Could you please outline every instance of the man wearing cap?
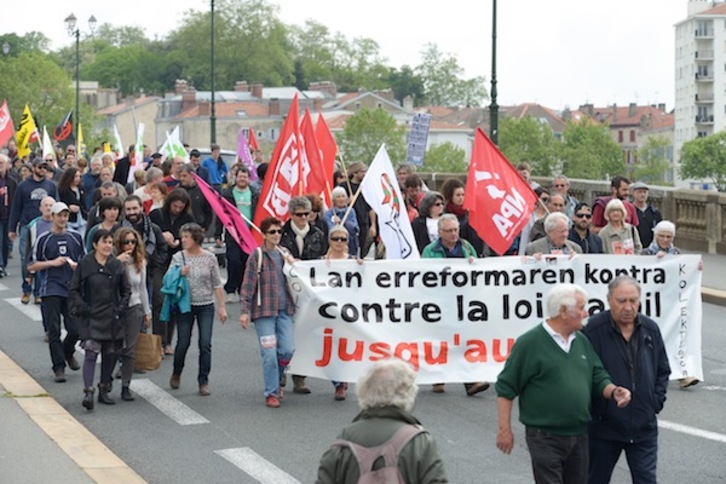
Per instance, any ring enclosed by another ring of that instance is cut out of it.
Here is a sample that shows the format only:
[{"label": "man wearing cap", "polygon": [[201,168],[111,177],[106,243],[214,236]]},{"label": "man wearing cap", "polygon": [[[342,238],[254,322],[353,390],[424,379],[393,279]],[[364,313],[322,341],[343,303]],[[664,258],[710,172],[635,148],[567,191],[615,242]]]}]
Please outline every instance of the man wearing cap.
[{"label": "man wearing cap", "polygon": [[649,188],[644,182],[637,182],[630,186],[633,200],[633,205],[635,206],[639,222],[637,227],[643,247],[647,247],[653,242],[653,228],[663,219],[661,213],[650,204],[648,202]]},{"label": "man wearing cap", "polygon": [[[359,225],[359,247],[361,248],[360,257],[363,258],[368,252],[377,234],[377,225],[376,213],[365,200],[361,195],[355,200],[354,208]],[[349,166],[348,171],[349,183],[342,183],[340,186],[344,188],[349,197],[353,197],[358,190],[361,183],[367,172],[366,165],[361,162],[354,162]]]},{"label": "man wearing cap", "polygon": [[[51,196],[55,199],[59,198],[56,185],[45,177],[47,165],[43,158],[34,158],[32,165],[33,172],[31,176],[19,184],[12,201],[8,228],[8,238],[12,241],[18,238],[23,295],[20,301],[24,304],[29,304],[30,294],[33,289],[29,281],[27,270],[27,253],[26,249],[29,231],[28,224],[40,214],[39,208],[41,200],[47,196]],[[40,296],[36,292],[35,297]]]},{"label": "man wearing cap", "polygon": [[[55,202],[51,208],[53,223],[51,230],[43,234],[37,239],[33,248],[32,262],[28,266],[28,270],[41,272],[41,283],[40,294],[42,298],[41,308],[42,316],[48,330],[49,346],[55,382],[66,382],[65,371],[66,361],[72,370],[77,370],[81,367],[74,357],[74,346],[78,339],[75,323],[69,316],[67,304],[68,289],[73,273],[78,263],[85,253],[82,238],[78,233],[67,230],[70,209],[64,202]],[[67,332],[66,336],[61,342],[60,335],[61,315]]]}]

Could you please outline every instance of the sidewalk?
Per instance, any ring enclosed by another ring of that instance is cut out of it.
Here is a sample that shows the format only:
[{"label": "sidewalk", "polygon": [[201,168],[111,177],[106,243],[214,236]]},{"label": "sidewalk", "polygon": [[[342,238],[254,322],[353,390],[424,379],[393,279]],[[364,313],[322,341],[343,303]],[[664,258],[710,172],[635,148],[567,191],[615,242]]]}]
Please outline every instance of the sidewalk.
[{"label": "sidewalk", "polygon": [[[726,256],[713,254],[702,254],[703,263],[702,288],[702,296],[703,302],[722,306],[726,306]],[[695,252],[683,252],[693,254]]]}]

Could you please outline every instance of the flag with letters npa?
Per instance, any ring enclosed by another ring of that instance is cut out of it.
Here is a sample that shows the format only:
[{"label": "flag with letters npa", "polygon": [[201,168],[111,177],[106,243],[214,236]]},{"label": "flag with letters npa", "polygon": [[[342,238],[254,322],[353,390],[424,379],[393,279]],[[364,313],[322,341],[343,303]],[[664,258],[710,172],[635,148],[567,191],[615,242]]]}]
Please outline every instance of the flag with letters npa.
[{"label": "flag with letters npa", "polygon": [[481,238],[499,255],[504,254],[529,221],[536,202],[537,196],[512,165],[479,127],[477,129],[466,183],[464,208],[468,210],[470,224]]},{"label": "flag with letters npa", "polygon": [[75,144],[76,140],[75,141],[73,118],[73,109],[71,109],[63,118],[56,127],[53,132],[53,138],[64,150],[68,145]]},{"label": "flag with letters npa", "polygon": [[377,214],[380,236],[386,248],[386,259],[419,259],[419,254],[398,182],[388,154],[384,145],[382,145],[370,166],[361,184],[361,195]]},{"label": "flag with letters npa", "polygon": [[37,126],[27,103],[23,109],[23,113],[18,130],[16,134],[16,139],[18,147],[18,156],[22,158],[30,154],[31,150],[30,147],[30,143],[33,142],[35,136],[37,136]]},{"label": "flag with letters npa", "polygon": [[306,179],[305,194],[311,193],[320,196],[326,208],[332,207],[330,182],[325,176],[325,171],[323,167],[320,150],[318,146],[314,127],[309,109],[306,109],[301,123],[300,130],[303,147],[303,155],[310,167],[310,176]]},{"label": "flag with letters npa", "polygon": [[3,100],[2,106],[0,106],[0,146],[5,146],[8,141],[12,138],[14,131],[14,126],[6,100]]},{"label": "flag with letters npa", "polygon": [[305,181],[309,174],[310,169],[309,165],[305,166],[305,161],[302,155],[302,145],[299,127],[298,98],[296,94],[282,128],[281,135],[275,146],[260,195],[253,222],[259,227],[262,220],[271,215],[284,222],[289,218],[289,202],[293,196],[304,195]]},{"label": "flag with letters npa", "polygon": [[[237,156],[240,162],[249,168],[249,177],[250,181],[256,181],[258,178],[256,168],[250,154],[250,148],[248,145],[247,139],[244,134],[244,127],[239,130],[237,149]],[[249,133],[253,132],[250,128]]]},{"label": "flag with letters npa", "polygon": [[316,124],[316,133],[317,141],[321,154],[322,163],[325,174],[325,178],[329,183],[333,183],[333,176],[335,164],[335,160],[337,153],[337,145],[335,139],[328,126],[322,114],[319,114]]}]

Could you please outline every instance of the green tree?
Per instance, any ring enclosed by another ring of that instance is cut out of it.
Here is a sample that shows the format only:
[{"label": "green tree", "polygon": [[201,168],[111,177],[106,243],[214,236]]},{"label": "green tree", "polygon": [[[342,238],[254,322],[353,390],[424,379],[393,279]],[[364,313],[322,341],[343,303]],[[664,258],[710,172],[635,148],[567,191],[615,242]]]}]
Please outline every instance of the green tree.
[{"label": "green tree", "polygon": [[122,96],[129,96],[142,90],[148,93],[163,95],[166,88],[162,80],[166,69],[166,63],[165,56],[159,54],[141,44],[132,44],[119,47],[112,46],[105,49],[96,56],[95,60],[82,70],[83,74],[82,78],[97,80],[101,86],[112,86],[118,88]]},{"label": "green tree", "polygon": [[520,119],[502,118],[499,127],[499,147],[508,160],[515,165],[521,162],[531,163],[533,175],[544,176],[551,176],[556,167],[557,159],[557,148],[558,142],[548,124],[542,123],[528,115]]},{"label": "green tree", "polygon": [[345,161],[349,163],[359,161],[370,164],[382,144],[386,144],[386,149],[394,165],[405,161],[407,147],[405,141],[405,128],[397,123],[393,117],[382,109],[370,109],[362,108],[347,120],[343,133],[339,136],[338,145],[344,156]]},{"label": "green tree", "polygon": [[426,151],[423,164],[420,171],[428,173],[465,173],[468,168],[468,164],[465,158],[465,150],[448,141],[441,144],[437,144],[433,145]]},{"label": "green tree", "polygon": [[420,106],[424,98],[424,87],[423,80],[414,71],[410,66],[404,65],[399,69],[391,67],[388,74],[388,82],[395,95],[395,97],[401,104],[406,96],[412,96],[415,106]]},{"label": "green tree", "polygon": [[719,191],[726,191],[726,131],[722,131],[715,134],[694,139],[683,144],[680,154],[680,173],[683,178],[712,180]]},{"label": "green tree", "polygon": [[560,157],[562,164],[562,172],[570,178],[595,179],[604,179],[608,176],[622,175],[627,174],[622,150],[612,138],[608,126],[594,122],[591,118],[586,117],[578,121],[569,121],[563,134],[564,140],[560,146]]},{"label": "green tree", "polygon": [[660,185],[666,184],[672,181],[672,177],[669,177],[670,163],[667,157],[668,149],[673,146],[670,141],[664,136],[652,136],[647,139],[646,144],[638,151],[638,161],[633,170],[633,179]]},{"label": "green tree", "polygon": [[416,67],[416,72],[422,79],[425,91],[426,100],[427,104],[442,106],[479,106],[483,100],[487,98],[487,94],[484,77],[477,77],[467,80],[460,79],[464,71],[455,56],[440,52],[436,44],[425,44],[420,65]]}]

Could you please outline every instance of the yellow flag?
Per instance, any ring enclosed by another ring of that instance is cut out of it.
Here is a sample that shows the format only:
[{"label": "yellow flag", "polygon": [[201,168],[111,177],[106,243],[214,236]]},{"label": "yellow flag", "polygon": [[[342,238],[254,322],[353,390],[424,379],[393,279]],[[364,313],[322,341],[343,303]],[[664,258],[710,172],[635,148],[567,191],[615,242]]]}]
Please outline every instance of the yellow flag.
[{"label": "yellow flag", "polygon": [[18,147],[18,156],[22,158],[30,154],[31,150],[30,147],[31,137],[37,132],[37,128],[35,122],[28,105],[26,104],[23,110],[22,118],[16,134],[16,139]]},{"label": "yellow flag", "polygon": [[88,156],[86,144],[85,144],[82,130],[82,126],[79,122],[78,129],[78,154],[79,158],[84,158],[82,159],[88,160]]}]

